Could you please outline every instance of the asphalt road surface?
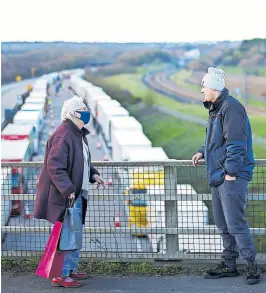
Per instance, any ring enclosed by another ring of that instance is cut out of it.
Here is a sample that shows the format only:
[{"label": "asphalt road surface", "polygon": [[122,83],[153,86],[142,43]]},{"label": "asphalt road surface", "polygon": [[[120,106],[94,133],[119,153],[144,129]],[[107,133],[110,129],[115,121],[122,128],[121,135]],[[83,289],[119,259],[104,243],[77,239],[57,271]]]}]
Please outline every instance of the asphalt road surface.
[{"label": "asphalt road surface", "polygon": [[17,102],[17,96],[22,94],[26,92],[28,84],[32,84],[34,80],[35,79],[28,79],[30,80],[25,80],[18,83],[14,83],[1,87],[1,124],[5,119],[5,109],[13,109],[15,106]]},{"label": "asphalt road surface", "polygon": [[[72,292],[83,293],[166,293],[266,293],[266,276],[263,274],[261,283],[253,286],[246,285],[244,276],[234,278],[230,278],[215,280],[205,280],[200,276],[186,276],[164,277],[92,277],[86,280],[82,281],[82,287],[68,290]],[[53,288],[49,280],[45,280],[35,276],[16,276],[16,277],[4,274],[2,277],[2,292],[9,293],[55,293],[64,292],[68,289],[62,288]]]}]

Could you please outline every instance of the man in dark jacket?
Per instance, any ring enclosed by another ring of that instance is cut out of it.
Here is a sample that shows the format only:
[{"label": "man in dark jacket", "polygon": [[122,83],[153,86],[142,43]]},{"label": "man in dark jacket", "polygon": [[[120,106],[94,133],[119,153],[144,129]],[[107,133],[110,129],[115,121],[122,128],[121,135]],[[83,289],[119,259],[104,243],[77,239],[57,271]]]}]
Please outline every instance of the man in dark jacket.
[{"label": "man in dark jacket", "polygon": [[247,223],[244,218],[244,211],[247,202],[248,188],[249,181],[251,181],[253,175],[254,163],[252,144],[252,135],[250,123],[245,109],[241,103],[230,95],[228,91],[225,87],[225,74],[223,70],[210,67],[202,80],[202,89],[201,91],[204,95],[204,105],[209,111],[209,119],[206,131],[206,137],[205,142],[197,153],[192,157],[193,165],[197,166],[200,159],[204,158],[207,166],[207,175],[208,183],[211,187],[213,208],[215,222],[222,235],[224,249],[221,262],[215,269],[209,270],[204,274],[205,278],[212,278],[233,277],[239,275],[236,265],[236,260],[238,256],[237,247],[246,261],[248,268],[247,279],[247,283],[251,285],[259,283],[260,279],[260,274],[258,265],[255,260],[256,252],[250,231]]}]

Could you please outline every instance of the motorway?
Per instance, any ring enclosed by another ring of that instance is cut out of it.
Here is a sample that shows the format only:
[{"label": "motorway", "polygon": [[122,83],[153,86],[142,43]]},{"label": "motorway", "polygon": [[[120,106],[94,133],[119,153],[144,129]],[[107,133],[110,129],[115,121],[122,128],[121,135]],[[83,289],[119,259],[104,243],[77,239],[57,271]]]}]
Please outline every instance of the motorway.
[{"label": "motorway", "polygon": [[[107,228],[114,227],[114,218],[116,213],[120,212],[120,219],[121,227],[127,227],[127,219],[123,197],[122,195],[118,195],[120,186],[114,177],[113,169],[101,168],[98,170],[106,181],[110,175],[113,179],[113,184],[104,191],[101,189],[97,190],[95,185],[90,185],[93,192],[89,200],[85,227],[105,227]],[[102,251],[103,257],[105,252],[151,252],[152,249],[149,241],[145,237],[140,239],[129,234],[119,234],[114,232],[113,234],[101,233],[84,233],[82,250],[94,252],[98,251]],[[42,232],[32,233],[12,233],[6,235],[5,240],[2,244],[2,250],[30,251],[43,251],[49,233]],[[33,161],[42,161],[44,157],[45,147],[47,139],[60,124],[60,113],[64,101],[74,94],[68,90],[68,81],[64,81],[64,88],[57,98],[52,90],[53,119],[50,114],[46,116],[44,129],[41,139],[39,153],[33,159]],[[30,219],[25,219],[24,212],[22,216],[10,218],[9,226],[17,226],[19,231],[19,226],[29,226],[31,227],[52,226],[44,220],[37,220],[33,218],[34,200],[26,203],[28,205],[31,217]],[[92,161],[103,161],[105,154],[103,148],[98,149],[99,138],[95,135],[89,135],[88,138]],[[31,168],[29,172],[27,180],[29,187],[29,194],[35,194],[37,179],[40,172],[40,168]],[[53,120],[55,127],[50,127]]]},{"label": "motorway", "polygon": [[1,90],[1,94],[4,94],[18,87],[24,87],[26,90],[26,88],[28,84],[32,84],[36,79],[37,78],[30,78],[32,79],[27,79],[23,80],[20,82],[15,82],[4,85],[2,85]]}]

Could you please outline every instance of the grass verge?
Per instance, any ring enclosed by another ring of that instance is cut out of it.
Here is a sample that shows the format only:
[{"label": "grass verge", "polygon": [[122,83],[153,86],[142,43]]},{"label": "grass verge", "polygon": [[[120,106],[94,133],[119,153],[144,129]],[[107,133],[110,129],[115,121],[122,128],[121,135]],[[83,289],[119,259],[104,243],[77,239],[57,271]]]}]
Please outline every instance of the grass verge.
[{"label": "grass verge", "polygon": [[[92,276],[130,276],[134,275],[149,276],[166,276],[189,275],[202,275],[203,273],[209,266],[205,266],[197,264],[184,265],[169,263],[159,263],[147,262],[149,263],[141,262],[136,263],[120,262],[111,262],[86,260],[80,260],[80,269]],[[2,267],[2,272],[11,274],[16,275],[21,275],[34,274],[39,262],[39,258],[32,258],[28,259],[22,259],[18,260],[8,259],[2,259],[1,263]],[[266,268],[264,265],[261,270],[266,273]]]},{"label": "grass verge", "polygon": [[[202,274],[206,268],[206,266],[192,265],[187,267],[179,265],[167,264],[158,264],[151,262],[107,262],[105,261],[81,260],[79,265],[81,270],[83,270],[90,275],[99,275],[112,276],[119,275],[123,276],[134,275],[167,275],[167,276],[184,274],[182,275],[195,275]],[[2,272],[9,273],[16,275],[34,274],[39,262],[39,258],[31,258],[29,259],[23,259],[19,260],[11,259],[2,259],[1,263],[2,267]]]},{"label": "grass verge", "polygon": [[250,123],[251,123],[252,131],[255,135],[260,136],[266,138],[266,117],[261,116],[249,115]]}]

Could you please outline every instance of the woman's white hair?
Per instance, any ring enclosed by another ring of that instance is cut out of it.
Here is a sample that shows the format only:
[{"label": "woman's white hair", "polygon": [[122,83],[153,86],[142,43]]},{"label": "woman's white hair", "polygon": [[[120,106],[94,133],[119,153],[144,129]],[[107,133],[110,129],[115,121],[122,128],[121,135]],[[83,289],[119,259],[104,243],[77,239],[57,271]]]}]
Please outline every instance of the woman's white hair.
[{"label": "woman's white hair", "polygon": [[61,118],[64,122],[67,119],[73,120],[77,117],[75,111],[85,108],[86,106],[83,101],[83,99],[77,96],[73,96],[73,97],[65,101],[62,108],[61,113]]}]

